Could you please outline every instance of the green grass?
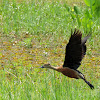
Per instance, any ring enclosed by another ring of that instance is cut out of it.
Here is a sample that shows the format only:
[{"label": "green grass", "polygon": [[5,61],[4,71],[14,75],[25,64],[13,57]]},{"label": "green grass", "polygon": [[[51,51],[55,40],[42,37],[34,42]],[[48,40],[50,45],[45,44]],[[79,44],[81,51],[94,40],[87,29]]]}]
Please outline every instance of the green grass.
[{"label": "green grass", "polygon": [[[62,0],[61,2],[56,0],[54,1],[49,0],[44,2],[40,0],[41,1],[36,1],[32,0],[28,1],[24,0],[25,1],[18,0],[18,2],[15,0],[2,0],[0,3],[0,25],[1,23],[0,32],[0,100],[99,100],[100,98],[100,43],[100,37],[99,33],[100,29],[100,19],[96,15],[92,14],[90,8],[86,6],[83,1],[79,2],[79,0],[73,0],[66,2]],[[91,90],[83,80],[79,80],[71,79],[59,73],[52,70],[42,69],[37,68],[46,63],[50,63],[54,66],[59,66],[63,64],[64,59],[65,47],[68,42],[70,36],[71,30],[75,28],[80,29],[85,37],[89,32],[93,32],[91,36],[87,42],[87,54],[83,60],[79,70],[85,75],[87,80],[89,81],[94,85],[95,89]],[[73,7],[73,2],[79,6]]]}]

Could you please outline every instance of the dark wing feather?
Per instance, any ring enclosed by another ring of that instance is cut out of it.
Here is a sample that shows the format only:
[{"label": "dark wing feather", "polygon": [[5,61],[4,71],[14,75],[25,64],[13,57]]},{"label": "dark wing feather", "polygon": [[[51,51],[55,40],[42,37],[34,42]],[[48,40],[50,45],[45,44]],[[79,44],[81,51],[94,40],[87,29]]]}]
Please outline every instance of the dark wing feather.
[{"label": "dark wing feather", "polygon": [[84,56],[86,52],[86,45],[85,44],[87,40],[89,37],[86,37],[82,40],[81,41],[82,34],[78,29],[78,32],[75,28],[74,34],[71,35],[69,42],[66,47],[65,60],[63,66],[64,67],[68,67],[72,69],[76,69],[81,65],[81,61]]},{"label": "dark wing feather", "polygon": [[91,35],[92,34],[89,34],[85,37],[84,37],[81,44],[82,44],[82,50],[83,58],[86,53],[86,45],[85,44],[87,40]]}]

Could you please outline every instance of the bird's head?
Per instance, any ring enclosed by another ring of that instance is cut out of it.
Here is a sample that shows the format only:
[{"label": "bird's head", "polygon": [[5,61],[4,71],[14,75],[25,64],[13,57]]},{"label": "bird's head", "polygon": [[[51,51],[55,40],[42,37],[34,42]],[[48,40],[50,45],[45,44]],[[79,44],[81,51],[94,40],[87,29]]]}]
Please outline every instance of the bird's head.
[{"label": "bird's head", "polygon": [[39,68],[51,68],[51,65],[49,64],[44,64],[44,65]]}]

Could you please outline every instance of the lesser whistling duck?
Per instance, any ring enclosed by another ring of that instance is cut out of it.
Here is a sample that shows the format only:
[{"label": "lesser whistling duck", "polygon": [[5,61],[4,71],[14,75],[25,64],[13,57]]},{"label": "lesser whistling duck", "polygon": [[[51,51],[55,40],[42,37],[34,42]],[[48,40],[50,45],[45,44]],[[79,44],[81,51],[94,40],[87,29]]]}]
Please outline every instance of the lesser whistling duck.
[{"label": "lesser whistling duck", "polygon": [[77,69],[81,64],[81,62],[83,58],[86,53],[86,46],[85,44],[87,40],[90,36],[91,35],[87,35],[85,38],[84,37],[82,41],[81,37],[82,39],[82,33],[78,30],[75,29],[74,33],[72,32],[71,31],[71,36],[69,40],[69,42],[66,46],[65,60],[63,65],[59,67],[53,67],[49,64],[45,64],[39,68],[47,68],[55,70],[62,73],[62,74],[71,78],[79,79],[83,79],[90,87],[92,89],[94,89],[94,87],[91,83],[86,80],[84,75],[79,71]]}]

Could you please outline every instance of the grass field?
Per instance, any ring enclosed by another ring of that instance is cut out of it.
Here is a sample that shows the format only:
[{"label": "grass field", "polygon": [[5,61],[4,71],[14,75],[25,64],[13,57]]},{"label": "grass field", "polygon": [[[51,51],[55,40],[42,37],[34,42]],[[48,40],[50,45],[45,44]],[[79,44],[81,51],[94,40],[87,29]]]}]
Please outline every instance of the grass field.
[{"label": "grass field", "polygon": [[[100,32],[100,18],[93,14],[90,8],[85,5],[84,1],[76,0],[65,1],[63,0],[53,0],[55,1],[50,0],[46,1],[40,0],[2,0],[0,3],[0,100],[99,100],[100,98]],[[83,37],[87,35],[89,32],[93,32],[91,36],[87,42],[87,53],[85,57],[82,62],[82,64],[79,69],[85,76],[87,80],[91,82],[94,85],[95,89],[91,90],[88,86],[83,80],[79,80],[71,79],[59,73],[52,70],[42,69],[37,68],[41,66],[45,63],[49,63],[53,66],[59,66],[63,64],[65,51],[65,47],[68,42],[71,33],[71,29],[75,28],[79,29],[83,33]]]}]

